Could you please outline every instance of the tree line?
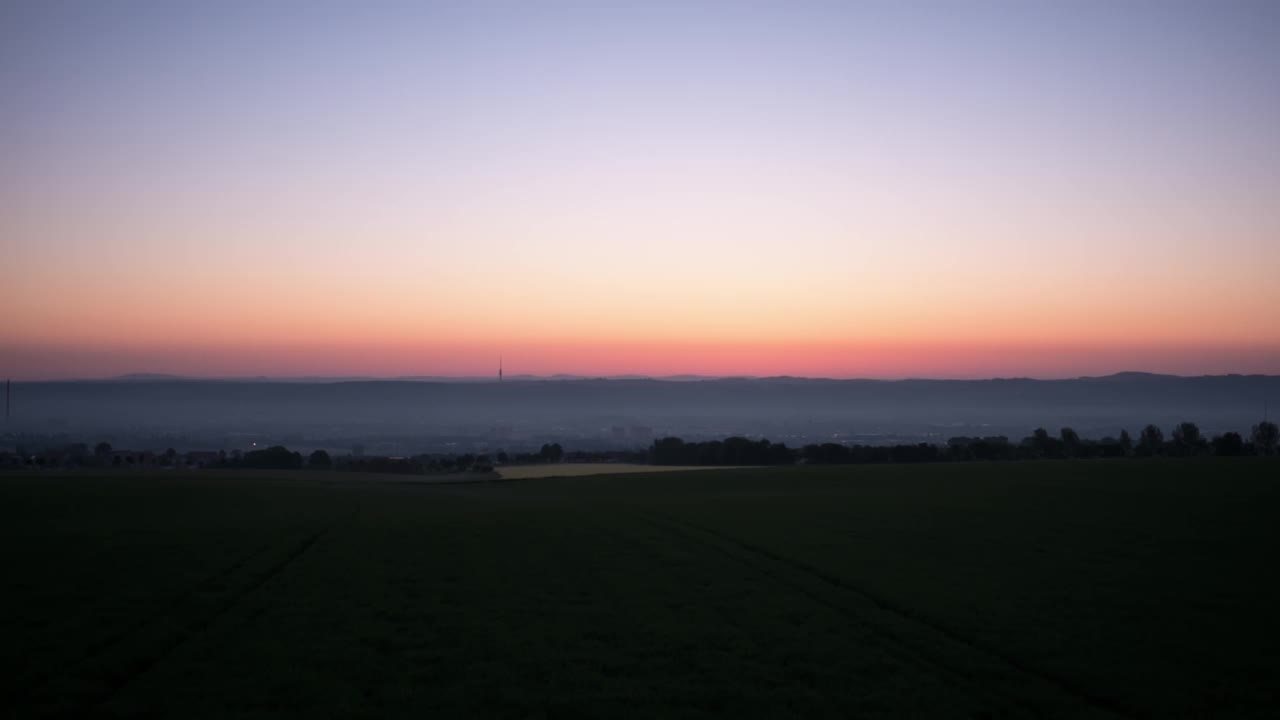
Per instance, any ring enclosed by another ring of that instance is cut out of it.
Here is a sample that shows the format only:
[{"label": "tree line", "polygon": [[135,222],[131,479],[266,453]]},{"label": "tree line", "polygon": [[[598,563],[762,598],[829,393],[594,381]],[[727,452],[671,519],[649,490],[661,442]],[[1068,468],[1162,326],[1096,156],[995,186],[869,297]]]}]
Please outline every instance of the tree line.
[{"label": "tree line", "polygon": [[502,450],[492,456],[487,453],[425,454],[403,457],[344,455],[335,458],[323,449],[316,449],[304,460],[300,453],[290,451],[281,445],[229,457],[214,466],[268,469],[308,469],[401,474],[427,474],[469,472],[491,472],[496,464],[529,464],[561,462],[565,457],[565,452],[559,443],[542,444],[538,452],[509,454]]},{"label": "tree line", "polygon": [[1183,422],[1173,428],[1167,439],[1161,427],[1149,425],[1142,429],[1136,441],[1124,430],[1116,437],[1083,440],[1073,428],[1061,428],[1056,435],[1040,427],[1016,443],[1004,436],[971,437],[963,436],[950,438],[945,444],[849,445],[837,443],[809,444],[795,450],[781,443],[737,437],[701,442],[687,442],[674,436],[655,440],[649,451],[649,462],[660,465],[754,465],[900,463],[1093,458],[1277,455],[1280,431],[1275,423],[1264,421],[1254,426],[1248,439],[1231,431],[1207,439],[1195,423]]},{"label": "tree line", "polygon": [[805,464],[903,463],[1061,459],[1277,455],[1280,431],[1275,422],[1264,421],[1253,426],[1248,438],[1231,431],[1207,438],[1193,422],[1183,422],[1173,427],[1167,437],[1159,426],[1147,425],[1134,440],[1126,430],[1115,437],[1084,439],[1069,426],[1053,434],[1041,427],[1015,443],[1005,436],[953,437],[944,444],[849,445],[830,442],[793,448],[781,443],[737,437],[697,442],[669,436],[656,440],[646,451],[566,451],[557,443],[544,443],[537,452],[506,453],[423,454],[407,457],[345,455],[334,457],[324,450],[316,450],[306,457],[281,445],[248,451],[176,453],[172,448],[161,453],[115,450],[105,441],[90,449],[82,443],[29,455],[0,453],[0,466],[79,467],[182,467],[327,470],[422,475],[493,471],[495,466],[569,462],[616,462],[700,466],[755,466]]}]

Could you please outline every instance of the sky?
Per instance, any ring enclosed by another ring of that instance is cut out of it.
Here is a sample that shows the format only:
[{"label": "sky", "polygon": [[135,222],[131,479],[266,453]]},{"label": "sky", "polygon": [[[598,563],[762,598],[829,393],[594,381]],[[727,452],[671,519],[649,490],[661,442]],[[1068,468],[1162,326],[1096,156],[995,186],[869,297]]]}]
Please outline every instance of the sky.
[{"label": "sky", "polygon": [[15,379],[98,377],[145,371],[205,376],[308,375],[492,375],[501,356],[507,373],[773,375],[844,377],[1062,377],[1132,370],[1186,374],[1280,372],[1280,2],[1213,1],[679,2],[78,2],[9,0],[0,9],[0,372]]}]

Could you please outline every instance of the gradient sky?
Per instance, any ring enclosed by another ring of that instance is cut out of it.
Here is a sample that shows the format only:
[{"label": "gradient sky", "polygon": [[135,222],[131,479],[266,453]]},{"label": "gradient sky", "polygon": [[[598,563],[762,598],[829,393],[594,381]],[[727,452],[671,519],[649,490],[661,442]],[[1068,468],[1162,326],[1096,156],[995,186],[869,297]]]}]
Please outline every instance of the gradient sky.
[{"label": "gradient sky", "polygon": [[502,353],[508,373],[774,374],[883,377],[1065,376],[1135,370],[1182,373],[1280,372],[1280,2],[790,2],[677,3],[7,2],[0,7],[0,371],[18,380],[162,371],[198,375],[486,375]]}]

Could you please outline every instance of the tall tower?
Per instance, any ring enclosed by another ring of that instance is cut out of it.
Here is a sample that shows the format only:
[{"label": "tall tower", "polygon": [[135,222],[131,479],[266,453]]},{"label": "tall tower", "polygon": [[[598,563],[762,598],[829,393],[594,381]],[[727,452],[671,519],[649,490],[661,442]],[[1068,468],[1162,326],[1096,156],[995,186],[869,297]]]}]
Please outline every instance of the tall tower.
[{"label": "tall tower", "polygon": [[499,367],[498,378],[500,384],[503,380],[502,356],[500,354],[499,363]]},{"label": "tall tower", "polygon": [[10,418],[10,403],[11,381],[7,379],[6,382],[5,407],[5,421],[7,425]]}]

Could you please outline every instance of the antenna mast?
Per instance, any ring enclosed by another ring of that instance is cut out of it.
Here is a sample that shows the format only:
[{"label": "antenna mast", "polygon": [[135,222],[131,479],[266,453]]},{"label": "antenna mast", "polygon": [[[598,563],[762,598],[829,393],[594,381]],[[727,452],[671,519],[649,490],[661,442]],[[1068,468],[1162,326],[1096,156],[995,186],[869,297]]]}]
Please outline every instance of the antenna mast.
[{"label": "antenna mast", "polygon": [[502,356],[500,354],[499,361],[499,365],[498,380],[502,384],[503,378]]}]

